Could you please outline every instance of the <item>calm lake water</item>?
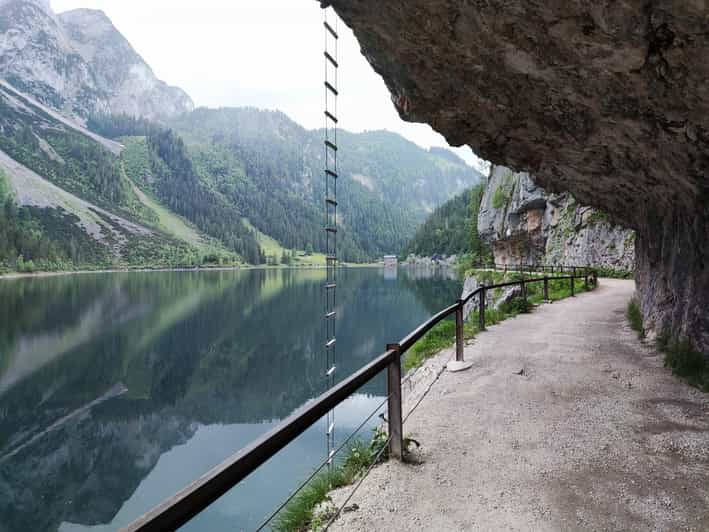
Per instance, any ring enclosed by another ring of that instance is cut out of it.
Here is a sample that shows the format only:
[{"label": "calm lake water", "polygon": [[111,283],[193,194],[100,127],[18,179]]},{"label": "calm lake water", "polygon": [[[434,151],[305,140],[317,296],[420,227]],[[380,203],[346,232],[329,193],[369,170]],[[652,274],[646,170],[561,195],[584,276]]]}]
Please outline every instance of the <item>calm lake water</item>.
[{"label": "calm lake water", "polygon": [[[0,532],[114,530],[125,525],[244,446],[325,389],[323,337],[323,270],[254,270],[248,271],[96,274],[0,281]],[[338,272],[338,379],[344,378],[384,351],[385,343],[395,341],[459,296],[460,284],[452,275],[399,269],[397,274],[376,269],[352,269]],[[254,529],[325,456],[324,421],[320,421],[184,529],[210,531]],[[337,434],[347,436],[381,401],[385,383],[382,375],[336,410]]]}]

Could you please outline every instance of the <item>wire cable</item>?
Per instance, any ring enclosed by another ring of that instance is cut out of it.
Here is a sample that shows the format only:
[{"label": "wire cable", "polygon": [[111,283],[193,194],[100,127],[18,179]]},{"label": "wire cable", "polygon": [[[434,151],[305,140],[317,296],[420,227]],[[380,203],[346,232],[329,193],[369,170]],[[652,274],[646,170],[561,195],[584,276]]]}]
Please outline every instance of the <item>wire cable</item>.
[{"label": "wire cable", "polygon": [[369,466],[343,503],[338,509],[325,526],[324,530],[327,531],[330,527],[343,511],[347,504],[371,471],[378,463],[383,453],[388,447],[391,440],[391,435],[390,435]]},{"label": "wire cable", "polygon": [[[290,501],[327,465],[332,462],[331,458],[327,458],[309,475],[307,479],[300,484],[269,516],[256,530],[258,532],[264,529],[270,522],[273,518],[277,516]],[[340,445],[335,451],[332,456],[336,456],[352,439],[355,435],[359,433],[361,430],[387,402],[391,395],[387,395],[384,399],[344,441]]]},{"label": "wire cable", "polygon": [[402,420],[402,426],[418,407],[431,390],[434,384],[439,380],[441,376],[446,370],[447,363],[451,361],[453,357],[452,353],[448,358],[446,362],[436,374],[434,378],[421,396],[416,403]]},{"label": "wire cable", "polygon": [[[351,491],[345,500],[329,520],[324,529],[326,532],[330,527],[341,514],[344,509],[372,470],[379,462],[379,460],[391,441],[391,436],[390,434],[385,443],[360,479]],[[402,424],[406,422],[409,417],[418,407],[431,390],[434,384],[438,381],[445,370],[446,365],[443,365],[425,391],[412,408],[404,418]],[[445,363],[449,362],[453,358],[452,354]]]}]

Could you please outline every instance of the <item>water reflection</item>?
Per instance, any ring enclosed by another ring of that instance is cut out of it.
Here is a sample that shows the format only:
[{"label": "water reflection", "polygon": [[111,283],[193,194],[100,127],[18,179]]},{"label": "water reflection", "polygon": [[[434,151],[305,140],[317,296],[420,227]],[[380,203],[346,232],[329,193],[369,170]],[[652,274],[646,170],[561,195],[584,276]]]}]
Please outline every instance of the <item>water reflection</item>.
[{"label": "water reflection", "polygon": [[[0,282],[0,530],[71,530],[95,527],[110,530],[127,523],[213,466],[323,390],[322,270],[262,270],[239,272],[203,272],[91,275]],[[350,270],[340,273],[338,316],[338,378],[343,378],[381,352],[385,343],[396,339],[457,296],[459,283],[437,277],[420,279],[403,269],[396,282],[386,281],[381,270]],[[314,427],[248,481],[248,489],[234,490],[201,520],[210,530],[250,528],[323,456],[322,427]],[[357,425],[383,390],[383,381],[375,381],[337,411],[340,433]]]}]

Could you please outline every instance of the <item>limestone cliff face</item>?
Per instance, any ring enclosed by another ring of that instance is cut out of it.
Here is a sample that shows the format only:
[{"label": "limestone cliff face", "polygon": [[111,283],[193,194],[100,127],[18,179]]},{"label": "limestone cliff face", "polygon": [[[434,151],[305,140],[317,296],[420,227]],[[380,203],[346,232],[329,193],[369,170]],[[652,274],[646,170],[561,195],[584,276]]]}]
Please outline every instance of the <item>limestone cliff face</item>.
[{"label": "limestone cliff face", "polygon": [[537,0],[387,0],[325,0],[353,30],[373,68],[382,75],[400,115],[408,121],[427,122],[455,145],[467,144],[484,159],[534,174],[536,182],[550,192],[571,192],[580,203],[600,208],[619,222],[636,231],[636,278],[646,327],[689,339],[709,354],[709,132],[709,37],[707,26],[709,7],[706,2],[583,0],[572,2],[545,2]]},{"label": "limestone cliff face", "polygon": [[0,0],[0,78],[4,78],[18,89],[30,94],[42,102],[66,114],[84,118],[93,113],[122,113],[150,118],[168,117],[192,109],[194,104],[186,93],[157,79],[151,69],[101,11],[81,9],[56,15],[52,11],[47,0]]},{"label": "limestone cliff face", "polygon": [[536,184],[528,173],[516,173],[506,167],[493,165],[486,190],[482,200],[478,221],[478,230],[481,236],[491,242],[496,262],[504,264],[559,264],[581,266],[592,266],[633,272],[635,235],[633,231],[612,224],[606,215],[594,208],[582,206],[568,193],[550,194]]}]

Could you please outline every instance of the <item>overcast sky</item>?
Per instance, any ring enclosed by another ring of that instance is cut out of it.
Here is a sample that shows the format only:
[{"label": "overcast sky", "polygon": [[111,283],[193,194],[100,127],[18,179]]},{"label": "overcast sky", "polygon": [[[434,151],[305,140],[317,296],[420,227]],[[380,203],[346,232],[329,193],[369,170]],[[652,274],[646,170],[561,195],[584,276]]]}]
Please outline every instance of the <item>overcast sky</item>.
[{"label": "overcast sky", "polygon": [[[315,0],[145,0],[50,0],[55,12],[83,7],[103,10],[160,78],[187,91],[198,106],[251,106],[281,110],[307,128],[323,127],[324,28],[322,11]],[[344,24],[340,24],[340,89],[339,114],[342,127],[352,131],[387,129],[394,131],[423,146],[447,146],[446,140],[427,125],[406,123],[398,117],[383,81],[372,69],[360,53],[357,41]],[[477,159],[468,147],[455,150],[470,163],[476,164]]]}]

